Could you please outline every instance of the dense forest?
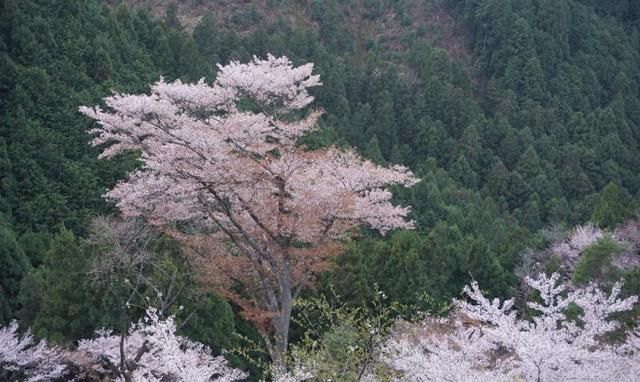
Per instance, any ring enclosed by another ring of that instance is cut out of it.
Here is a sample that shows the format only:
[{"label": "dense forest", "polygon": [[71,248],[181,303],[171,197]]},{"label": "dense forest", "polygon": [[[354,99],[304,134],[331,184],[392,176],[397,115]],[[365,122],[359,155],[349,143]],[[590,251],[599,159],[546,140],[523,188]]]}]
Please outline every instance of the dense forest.
[{"label": "dense forest", "polygon": [[[542,259],[538,267],[549,272],[562,268],[553,257],[541,255],[578,225],[592,224],[603,232],[616,232],[617,237],[635,227],[634,245],[622,249],[614,243],[600,242],[575,267],[575,284],[626,278],[625,295],[640,293],[637,225],[640,191],[640,9],[638,1],[552,0],[336,0],[196,1],[0,0],[0,325],[15,319],[37,337],[67,347],[100,328],[120,325],[126,292],[119,283],[128,276],[92,277],[96,265],[111,249],[102,234],[118,210],[101,196],[141,163],[135,154],[124,154],[109,160],[98,160],[99,148],[90,146],[92,122],[77,111],[81,105],[95,105],[114,92],[134,94],[148,91],[149,84],[159,80],[214,81],[219,63],[246,62],[254,56],[288,56],[296,65],[313,62],[323,85],[312,90],[315,106],[326,110],[320,121],[321,129],[301,138],[308,147],[353,147],[378,165],[404,164],[422,180],[411,188],[394,188],[395,204],[409,205],[416,229],[397,231],[385,236],[363,227],[345,245],[345,249],[303,297],[337,299],[349,307],[370,307],[383,292],[388,305],[399,304],[406,310],[439,310],[474,279],[490,297],[520,297],[522,271],[536,255]],[[161,286],[173,285],[177,276],[184,289],[171,313],[193,311],[179,332],[214,349],[240,349],[226,358],[258,379],[267,356],[249,345],[259,342],[259,333],[235,304],[210,291],[204,291],[187,274],[180,244],[159,232],[144,232],[144,250],[154,254],[160,265],[144,274]],[[304,341],[303,327],[294,322],[291,342]],[[141,298],[160,298],[149,288],[141,290]],[[615,260],[621,252],[631,260],[621,267]],[[131,313],[133,322],[145,313],[141,307]]]}]

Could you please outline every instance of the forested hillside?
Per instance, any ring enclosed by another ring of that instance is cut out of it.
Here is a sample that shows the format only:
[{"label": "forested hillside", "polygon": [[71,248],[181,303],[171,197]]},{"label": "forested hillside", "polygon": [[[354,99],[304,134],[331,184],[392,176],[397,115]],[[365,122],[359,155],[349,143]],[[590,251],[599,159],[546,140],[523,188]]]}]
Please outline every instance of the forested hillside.
[{"label": "forested hillside", "polygon": [[[337,295],[349,306],[366,306],[382,291],[388,300],[419,309],[431,309],[460,296],[461,289],[475,279],[491,297],[520,297],[522,273],[534,254],[545,253],[538,268],[549,272],[564,268],[549,248],[565,239],[575,225],[592,225],[634,244],[624,250],[613,244],[594,248],[584,263],[569,266],[576,284],[627,277],[626,294],[639,293],[637,215],[640,200],[640,4],[635,1],[555,0],[336,0],[194,1],[0,0],[0,325],[16,319],[36,336],[66,346],[102,327],[120,326],[127,293],[118,283],[131,279],[123,273],[97,277],[96,265],[112,252],[116,228],[104,216],[118,215],[118,210],[101,196],[141,163],[134,152],[99,161],[100,147],[91,147],[89,130],[96,125],[77,111],[81,105],[95,105],[113,93],[145,93],[156,80],[215,81],[219,63],[247,62],[254,56],[288,56],[295,65],[312,62],[323,86],[311,89],[315,107],[324,109],[319,129],[300,138],[311,150],[328,146],[353,147],[378,165],[405,164],[421,181],[411,188],[394,189],[394,203],[411,206],[415,229],[394,232],[385,236],[365,227],[353,233],[332,266],[319,275],[317,286],[303,293],[307,296]],[[179,332],[212,347],[214,352],[256,341],[258,334],[236,305],[200,287],[183,259],[181,245],[156,230],[116,245],[125,252],[135,243],[159,260],[144,274],[161,288],[186,290],[172,301],[171,313],[198,308]],[[263,365],[254,366],[239,352],[231,356],[232,363],[258,375]],[[163,300],[152,287],[140,287],[140,297]],[[302,329],[294,325],[291,343],[302,337]],[[135,306],[131,318],[136,322],[145,309]],[[616,254],[625,252],[626,262],[621,266]]]}]

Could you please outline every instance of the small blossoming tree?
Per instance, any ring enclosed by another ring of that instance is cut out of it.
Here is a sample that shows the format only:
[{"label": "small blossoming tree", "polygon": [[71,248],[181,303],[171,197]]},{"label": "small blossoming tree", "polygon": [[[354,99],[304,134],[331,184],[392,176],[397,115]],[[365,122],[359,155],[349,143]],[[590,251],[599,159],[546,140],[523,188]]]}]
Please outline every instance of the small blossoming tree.
[{"label": "small blossoming tree", "polygon": [[29,382],[43,382],[50,381],[63,376],[67,371],[67,367],[63,361],[62,352],[56,347],[50,347],[44,340],[36,344],[29,330],[21,336],[18,332],[18,325],[16,321],[12,321],[8,326],[0,328],[0,380],[15,381],[19,380]]},{"label": "small blossoming tree", "polygon": [[0,380],[8,381],[46,382],[68,380],[101,380],[106,379],[118,382],[156,382],[165,381],[188,382],[232,382],[242,380],[246,377],[246,373],[229,367],[223,356],[213,356],[210,349],[204,345],[176,335],[176,327],[173,316],[161,320],[155,309],[148,309],[145,318],[131,328],[124,336],[114,335],[105,330],[100,331],[97,338],[80,340],[77,349],[69,351],[62,351],[58,348],[49,346],[44,340],[36,345],[29,331],[21,337],[17,332],[18,326],[15,321],[6,327],[0,329]]},{"label": "small blossoming tree", "polygon": [[286,58],[269,57],[244,64],[235,62],[219,67],[218,79],[211,85],[202,80],[195,84],[156,82],[149,95],[115,95],[105,99],[107,109],[81,107],[81,112],[99,122],[93,144],[105,147],[101,157],[107,158],[126,151],[140,151],[144,166],[105,195],[115,201],[124,215],[145,217],[150,223],[166,229],[200,255],[201,268],[219,290],[236,301],[259,327],[275,335],[264,337],[273,360],[282,364],[287,349],[290,318],[294,300],[316,271],[326,266],[326,259],[338,252],[340,240],[354,228],[365,223],[383,234],[395,228],[411,228],[413,224],[405,219],[410,209],[392,205],[388,185],[412,186],[418,180],[403,166],[384,168],[362,159],[353,151],[333,148],[311,151],[297,144],[298,138],[316,128],[321,110],[307,110],[313,98],[308,92],[309,88],[321,85],[318,75],[312,74],[312,63],[296,67]]},{"label": "small blossoming tree", "polygon": [[566,240],[554,244],[551,248],[551,253],[561,258],[565,263],[574,264],[577,262],[580,255],[584,250],[606,236],[599,228],[592,225],[576,226]]},{"label": "small blossoming tree", "polygon": [[169,380],[179,382],[230,382],[243,380],[247,375],[239,370],[227,367],[227,361],[221,356],[213,356],[210,349],[204,345],[176,335],[176,326],[172,315],[164,320],[160,319],[155,309],[148,309],[145,318],[131,328],[127,336],[112,335],[110,331],[102,330],[95,339],[81,340],[77,349],[79,353],[88,355],[96,364],[102,363],[102,370],[121,382],[148,382]]}]

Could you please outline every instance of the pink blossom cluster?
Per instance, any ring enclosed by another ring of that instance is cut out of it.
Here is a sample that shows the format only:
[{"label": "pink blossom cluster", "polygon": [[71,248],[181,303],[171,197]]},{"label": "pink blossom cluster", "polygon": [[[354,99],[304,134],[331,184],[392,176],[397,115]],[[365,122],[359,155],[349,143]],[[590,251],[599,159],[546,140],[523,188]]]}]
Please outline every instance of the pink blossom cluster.
[{"label": "pink blossom cluster", "polygon": [[[539,302],[530,302],[529,307],[535,312],[530,319],[519,318],[511,300],[502,301],[485,297],[476,282],[463,289],[468,299],[456,301],[457,313],[453,319],[427,319],[421,325],[406,326],[388,341],[386,351],[388,365],[402,373],[399,381],[411,382],[438,381],[590,381],[635,381],[640,373],[640,351],[638,333],[627,333],[627,342],[612,344],[604,340],[604,336],[620,329],[620,323],[612,318],[612,314],[629,311],[637,305],[638,297],[620,298],[621,285],[617,283],[609,294],[592,285],[571,291],[562,285],[558,285],[559,275],[549,277],[542,275],[537,279],[527,278],[529,285],[539,293]],[[574,304],[582,309],[578,321],[567,316],[567,308]]]},{"label": "pink blossom cluster", "polygon": [[[110,377],[114,381],[125,381],[124,372],[129,372],[131,382],[158,382],[162,381],[191,382],[232,382],[245,379],[247,373],[228,367],[224,357],[212,355],[208,347],[175,334],[176,330],[174,318],[160,319],[154,309],[148,309],[144,319],[132,327],[127,336],[113,335],[111,331],[101,330],[96,338],[80,340],[76,350],[63,352],[59,348],[48,346],[45,341],[35,344],[29,332],[21,336],[17,334],[18,326],[15,321],[6,327],[0,329],[0,373],[14,372],[20,380],[31,382],[45,382],[63,378],[80,379],[81,375],[93,370]],[[71,375],[72,368],[77,375]]]},{"label": "pink blossom cluster", "polygon": [[43,382],[52,380],[63,376],[67,370],[67,368],[63,361],[62,352],[56,347],[51,347],[43,340],[36,344],[29,330],[21,336],[18,332],[18,325],[15,320],[5,327],[0,327],[0,371],[4,370],[11,373],[21,373],[25,382]]},{"label": "pink blossom cluster", "polygon": [[[116,186],[105,195],[115,201],[125,215],[145,216],[158,226],[184,220],[193,220],[230,227],[236,223],[258,238],[268,234],[291,240],[308,242],[339,237],[348,229],[364,223],[384,233],[395,228],[410,228],[413,224],[405,219],[410,209],[392,205],[386,186],[395,184],[410,186],[418,181],[409,170],[401,166],[385,168],[362,159],[353,151],[334,148],[310,151],[296,144],[298,137],[316,127],[321,110],[303,111],[313,100],[307,89],[320,85],[319,76],[312,74],[313,64],[294,67],[286,57],[277,58],[270,55],[265,59],[254,58],[250,63],[235,62],[222,66],[215,82],[210,85],[203,80],[195,84],[157,82],[148,95],[117,94],[105,99],[106,109],[81,107],[81,112],[98,121],[99,126],[92,131],[96,136],[92,144],[105,147],[101,157],[109,157],[127,151],[139,151],[144,167]],[[253,103],[256,107],[243,107]]]},{"label": "pink blossom cluster", "polygon": [[[119,365],[122,357],[120,341],[124,341],[123,346],[125,359],[135,363],[131,379],[135,382],[157,382],[169,380],[180,382],[230,382],[242,380],[247,377],[245,373],[227,366],[227,361],[221,356],[213,356],[210,349],[204,345],[176,335],[176,327],[173,316],[162,320],[154,309],[148,309],[144,318],[137,324],[132,327],[126,337],[122,338],[106,330],[99,331],[96,338],[79,341],[77,352],[86,354],[95,359],[106,357],[112,365]],[[121,377],[115,381],[125,381]]]},{"label": "pink blossom cluster", "polygon": [[604,237],[604,232],[594,225],[588,224],[590,225],[576,226],[566,240],[554,244],[551,249],[552,253],[558,256],[564,260],[572,263],[576,262],[582,251]]}]

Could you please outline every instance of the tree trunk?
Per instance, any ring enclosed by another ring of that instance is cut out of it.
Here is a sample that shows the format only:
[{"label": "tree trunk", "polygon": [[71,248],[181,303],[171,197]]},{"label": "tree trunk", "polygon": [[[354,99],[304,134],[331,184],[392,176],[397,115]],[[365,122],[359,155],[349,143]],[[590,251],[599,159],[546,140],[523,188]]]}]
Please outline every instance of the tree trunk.
[{"label": "tree trunk", "polygon": [[273,322],[274,326],[274,339],[270,351],[270,356],[275,367],[282,370],[286,370],[286,354],[288,346],[288,337],[290,318],[290,311],[288,315],[281,311],[282,315],[281,317],[274,318]]},{"label": "tree trunk", "polygon": [[280,310],[277,315],[273,318],[274,336],[274,340],[269,347],[269,352],[275,367],[286,371],[286,354],[288,346],[288,338],[293,302],[292,293],[288,275],[281,278],[280,306]]}]

